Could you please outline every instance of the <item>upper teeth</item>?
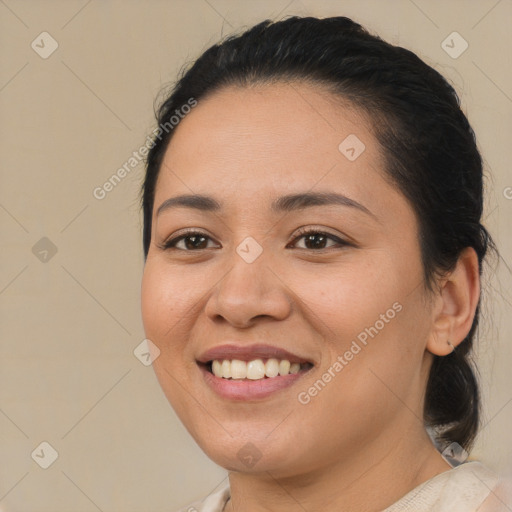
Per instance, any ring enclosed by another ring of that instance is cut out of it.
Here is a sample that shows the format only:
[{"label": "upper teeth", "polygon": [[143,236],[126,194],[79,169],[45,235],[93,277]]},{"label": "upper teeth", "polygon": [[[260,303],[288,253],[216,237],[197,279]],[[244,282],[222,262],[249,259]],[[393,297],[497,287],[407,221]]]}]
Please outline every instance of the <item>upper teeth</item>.
[{"label": "upper teeth", "polygon": [[246,379],[257,380],[265,378],[265,376],[270,378],[279,375],[295,374],[299,372],[301,365],[298,363],[291,363],[287,360],[279,360],[272,357],[264,363],[262,359],[255,359],[247,362],[240,360],[214,360],[212,363],[212,370],[215,376],[228,379]]}]

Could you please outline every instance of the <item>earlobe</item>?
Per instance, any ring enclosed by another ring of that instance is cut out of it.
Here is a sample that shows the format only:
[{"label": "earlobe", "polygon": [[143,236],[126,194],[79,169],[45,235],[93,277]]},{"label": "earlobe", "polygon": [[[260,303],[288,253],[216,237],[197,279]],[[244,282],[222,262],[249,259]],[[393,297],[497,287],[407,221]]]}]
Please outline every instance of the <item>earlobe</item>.
[{"label": "earlobe", "polygon": [[435,355],[444,356],[450,354],[467,336],[472,326],[480,294],[480,281],[478,257],[475,251],[471,246],[462,251],[453,271],[443,278],[432,312],[432,329],[425,348]]},{"label": "earlobe", "polygon": [[437,336],[431,335],[428,340],[426,348],[430,352],[435,355],[442,356],[446,356],[454,352],[459,343],[463,341],[464,337],[456,341],[451,340],[448,333],[445,330]]}]

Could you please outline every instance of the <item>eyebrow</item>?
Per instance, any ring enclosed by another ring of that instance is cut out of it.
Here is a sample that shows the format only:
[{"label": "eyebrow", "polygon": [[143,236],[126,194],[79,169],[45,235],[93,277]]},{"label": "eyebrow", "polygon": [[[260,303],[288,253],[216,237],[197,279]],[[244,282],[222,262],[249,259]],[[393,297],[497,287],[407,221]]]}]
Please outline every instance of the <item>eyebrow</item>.
[{"label": "eyebrow", "polygon": [[[338,205],[355,208],[371,216],[375,219],[378,219],[369,209],[360,203],[344,195],[330,192],[307,192],[303,193],[291,194],[279,197],[271,205],[271,210],[275,213],[287,212],[305,209],[310,207],[319,206]],[[218,212],[222,210],[222,206],[214,197],[198,194],[189,194],[172,197],[164,201],[158,208],[156,214],[157,216],[167,210],[175,208],[188,208],[211,212]]]}]

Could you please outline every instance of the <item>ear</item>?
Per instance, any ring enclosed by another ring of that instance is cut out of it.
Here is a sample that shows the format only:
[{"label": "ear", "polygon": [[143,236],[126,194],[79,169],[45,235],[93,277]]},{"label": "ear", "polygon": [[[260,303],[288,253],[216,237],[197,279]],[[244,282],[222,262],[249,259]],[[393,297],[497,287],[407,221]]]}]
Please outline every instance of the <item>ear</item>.
[{"label": "ear", "polygon": [[432,329],[427,341],[426,349],[435,355],[444,356],[448,354],[464,340],[471,328],[480,294],[480,281],[478,261],[478,256],[471,246],[462,251],[455,268],[451,273],[441,279],[439,291],[434,299],[434,305],[432,309]]}]

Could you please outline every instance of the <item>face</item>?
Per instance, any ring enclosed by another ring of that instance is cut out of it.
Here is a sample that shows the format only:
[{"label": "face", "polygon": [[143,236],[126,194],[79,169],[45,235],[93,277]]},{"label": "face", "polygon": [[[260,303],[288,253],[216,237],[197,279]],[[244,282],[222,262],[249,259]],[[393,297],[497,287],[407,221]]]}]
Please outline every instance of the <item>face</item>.
[{"label": "face", "polygon": [[[385,178],[382,154],[367,122],[361,114],[317,86],[285,83],[244,88],[225,88],[203,100],[180,122],[167,149],[156,187],[151,242],[142,282],[142,310],[146,336],[161,352],[152,364],[165,394],[189,432],[210,458],[227,469],[248,472],[267,471],[284,476],[324,468],[370,449],[376,454],[401,438],[407,426],[418,422],[428,370],[426,344],[432,326],[423,285],[417,222],[413,210],[401,192]],[[211,199],[200,201],[167,201],[182,195],[203,195]]]}]

